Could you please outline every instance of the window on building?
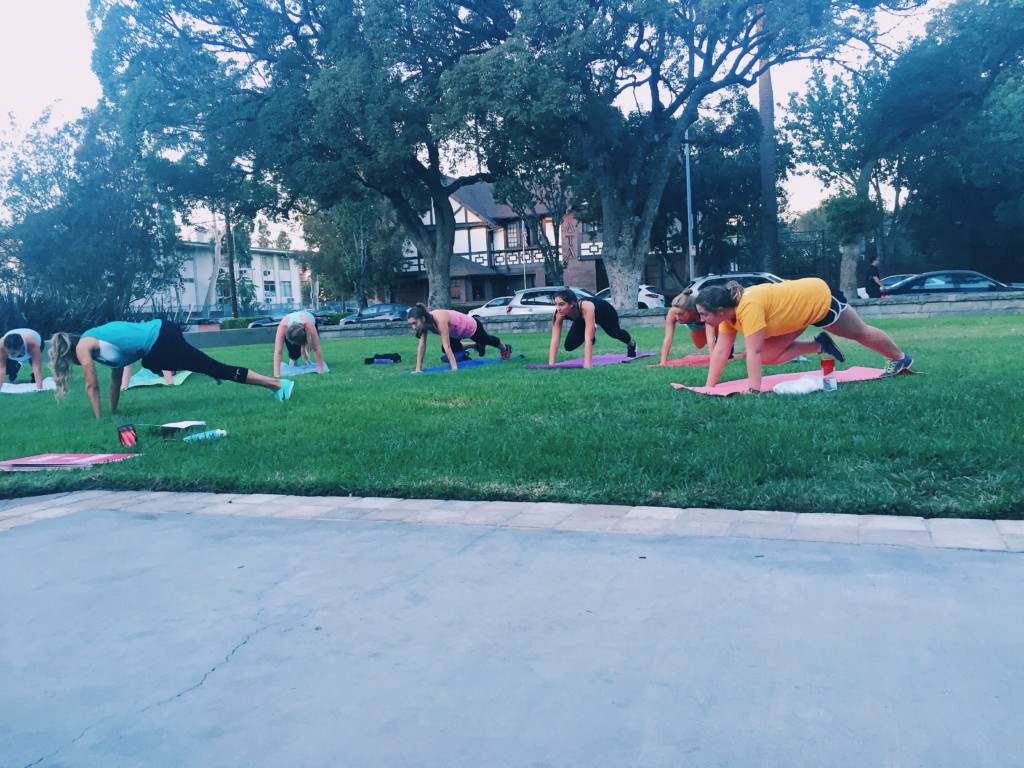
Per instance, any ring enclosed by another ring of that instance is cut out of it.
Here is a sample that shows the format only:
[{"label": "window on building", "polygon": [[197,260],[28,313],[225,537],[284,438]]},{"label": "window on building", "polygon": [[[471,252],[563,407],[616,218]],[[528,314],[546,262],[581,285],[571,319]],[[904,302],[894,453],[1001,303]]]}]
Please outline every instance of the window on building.
[{"label": "window on building", "polygon": [[282,300],[290,300],[293,298],[292,293],[292,284],[290,280],[282,280],[280,283],[280,295]]},{"label": "window on building", "polygon": [[518,248],[521,244],[520,231],[519,222],[505,226],[505,242],[506,248]]},{"label": "window on building", "polygon": [[276,281],[264,280],[263,285],[263,292],[266,300],[273,300],[277,298],[276,287]]},{"label": "window on building", "polygon": [[279,255],[277,258],[277,267],[278,271],[287,273],[290,272],[290,264],[288,259]]}]

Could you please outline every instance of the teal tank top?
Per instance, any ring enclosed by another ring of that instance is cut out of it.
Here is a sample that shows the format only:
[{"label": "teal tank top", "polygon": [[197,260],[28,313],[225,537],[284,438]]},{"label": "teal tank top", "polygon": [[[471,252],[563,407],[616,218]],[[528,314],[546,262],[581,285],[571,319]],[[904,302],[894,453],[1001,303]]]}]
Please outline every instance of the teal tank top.
[{"label": "teal tank top", "polygon": [[311,323],[315,325],[315,317],[310,312],[303,310],[292,312],[286,315],[284,319],[287,321],[287,327],[294,325],[303,323],[303,317],[307,318]]},{"label": "teal tank top", "polygon": [[163,321],[153,320],[142,323],[136,323],[117,321],[105,324],[85,331],[81,337],[95,338],[101,342],[99,356],[95,357],[96,362],[108,367],[115,368],[123,367],[139,360],[149,353],[156,341]]}]

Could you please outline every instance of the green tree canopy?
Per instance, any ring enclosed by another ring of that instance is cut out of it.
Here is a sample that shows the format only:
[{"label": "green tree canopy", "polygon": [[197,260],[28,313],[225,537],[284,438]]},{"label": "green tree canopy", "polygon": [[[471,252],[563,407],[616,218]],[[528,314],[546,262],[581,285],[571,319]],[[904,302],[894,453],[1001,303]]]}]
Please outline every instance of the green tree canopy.
[{"label": "green tree canopy", "polygon": [[651,242],[652,228],[686,131],[710,97],[731,86],[751,87],[764,69],[786,61],[825,55],[854,36],[869,38],[873,29],[868,11],[883,6],[908,7],[916,3],[855,2],[835,0],[783,0],[667,3],[663,0],[628,2],[621,0],[527,0],[512,40],[461,66],[448,80],[473,107],[470,131],[480,136],[493,170],[518,167],[521,158],[552,153],[573,169],[591,174],[601,200],[603,255],[617,305],[631,304]]},{"label": "green tree canopy", "polygon": [[404,233],[388,203],[378,195],[367,193],[360,197],[347,198],[331,208],[306,217],[302,223],[305,240],[316,248],[310,265],[320,282],[321,289],[325,294],[335,296],[351,295],[364,307],[370,295],[381,296],[384,286],[390,283],[403,262]]},{"label": "green tree canopy", "polygon": [[107,110],[100,108],[50,134],[38,126],[11,158],[10,177],[0,202],[11,212],[12,220],[5,232],[5,256],[16,264],[16,283],[23,295],[34,297],[52,306],[68,330],[80,330],[92,324],[125,317],[132,303],[176,283],[180,275],[171,202],[160,195],[147,178],[136,147],[126,142]]}]

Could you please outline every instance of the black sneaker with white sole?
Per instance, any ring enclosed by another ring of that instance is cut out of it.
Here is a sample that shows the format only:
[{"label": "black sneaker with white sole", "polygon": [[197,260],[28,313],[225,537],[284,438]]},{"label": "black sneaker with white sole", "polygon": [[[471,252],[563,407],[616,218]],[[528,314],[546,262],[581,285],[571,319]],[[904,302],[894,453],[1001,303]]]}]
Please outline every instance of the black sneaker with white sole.
[{"label": "black sneaker with white sole", "polygon": [[819,345],[821,354],[835,358],[839,362],[845,362],[845,356],[836,345],[829,334],[822,332],[813,338]]}]

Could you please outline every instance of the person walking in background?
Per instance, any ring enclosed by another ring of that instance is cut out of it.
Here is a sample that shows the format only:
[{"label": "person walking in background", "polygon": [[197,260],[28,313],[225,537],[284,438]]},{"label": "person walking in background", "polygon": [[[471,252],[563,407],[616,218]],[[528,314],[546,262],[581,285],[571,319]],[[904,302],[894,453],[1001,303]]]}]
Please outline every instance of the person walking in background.
[{"label": "person walking in background", "polygon": [[865,290],[869,298],[880,298],[882,291],[882,285],[880,276],[879,259],[876,255],[871,261],[866,273],[865,282]]},{"label": "person walking in background", "polygon": [[37,390],[42,390],[43,381],[42,372],[42,354],[43,344],[40,334],[32,329],[24,328],[17,328],[5,333],[0,344],[0,360],[3,364],[5,375],[11,383],[16,381],[21,368],[25,363],[29,363],[32,370],[32,380]]},{"label": "person walking in background", "polygon": [[71,364],[81,364],[85,379],[86,393],[96,419],[102,414],[96,363],[112,369],[109,393],[111,413],[115,413],[119,402],[124,367],[140,360],[144,367],[158,374],[164,370],[176,371],[185,370],[208,375],[215,379],[262,387],[271,390],[277,400],[289,400],[295,382],[270,378],[241,367],[230,366],[215,360],[186,342],[180,328],[173,323],[163,320],[153,320],[145,323],[113,322],[89,329],[79,336],[58,332],[51,337],[49,352],[58,401],[65,398],[69,389]]},{"label": "person walking in background", "polygon": [[509,360],[512,350],[511,345],[504,344],[496,337],[489,334],[480,320],[457,311],[440,309],[430,310],[422,303],[418,303],[407,311],[407,322],[414,331],[418,340],[416,363],[414,373],[422,373],[422,365],[425,352],[427,335],[431,333],[439,335],[444,353],[448,360],[452,371],[458,370],[456,353],[464,351],[463,340],[471,341],[479,356],[484,357],[487,346],[495,347],[499,352],[502,360]]},{"label": "person walking in background", "polygon": [[275,340],[273,363],[274,376],[279,378],[281,374],[282,348],[286,346],[291,364],[298,367],[300,360],[306,365],[311,364],[309,350],[312,348],[316,361],[318,375],[324,373],[324,366],[318,332],[314,316],[309,311],[302,310],[288,313],[278,324]]},{"label": "person walking in background", "polygon": [[718,334],[718,327],[707,325],[701,321],[696,308],[696,298],[691,292],[687,291],[676,296],[672,301],[671,306],[667,314],[660,363],[661,367],[667,364],[674,340],[674,333],[676,324],[685,324],[689,331],[692,342],[698,350],[707,346],[709,355],[713,354]]},{"label": "person walking in background", "polygon": [[706,386],[711,387],[718,383],[737,332],[744,334],[749,392],[760,392],[763,364],[781,364],[803,354],[825,354],[843,362],[846,358],[824,330],[811,340],[799,341],[798,337],[811,325],[828,329],[836,335],[853,340],[889,359],[882,376],[889,377],[910,369],[913,359],[903,352],[886,333],[865,323],[846,302],[833,295],[828,285],[820,278],[806,278],[781,283],[757,285],[745,289],[733,280],[725,287],[706,288],[697,296],[697,309],[704,323],[719,325],[719,342],[710,362]]},{"label": "person walking in background", "polygon": [[626,344],[628,357],[635,358],[637,354],[636,342],[632,339],[629,333],[620,327],[618,314],[613,306],[608,302],[596,297],[579,297],[569,287],[563,287],[555,294],[555,310],[549,354],[549,365],[555,365],[564,320],[571,320],[571,325],[566,337],[564,348],[568,351],[572,351],[584,345],[584,368],[592,368],[592,355],[597,326],[601,327],[608,335]]}]

